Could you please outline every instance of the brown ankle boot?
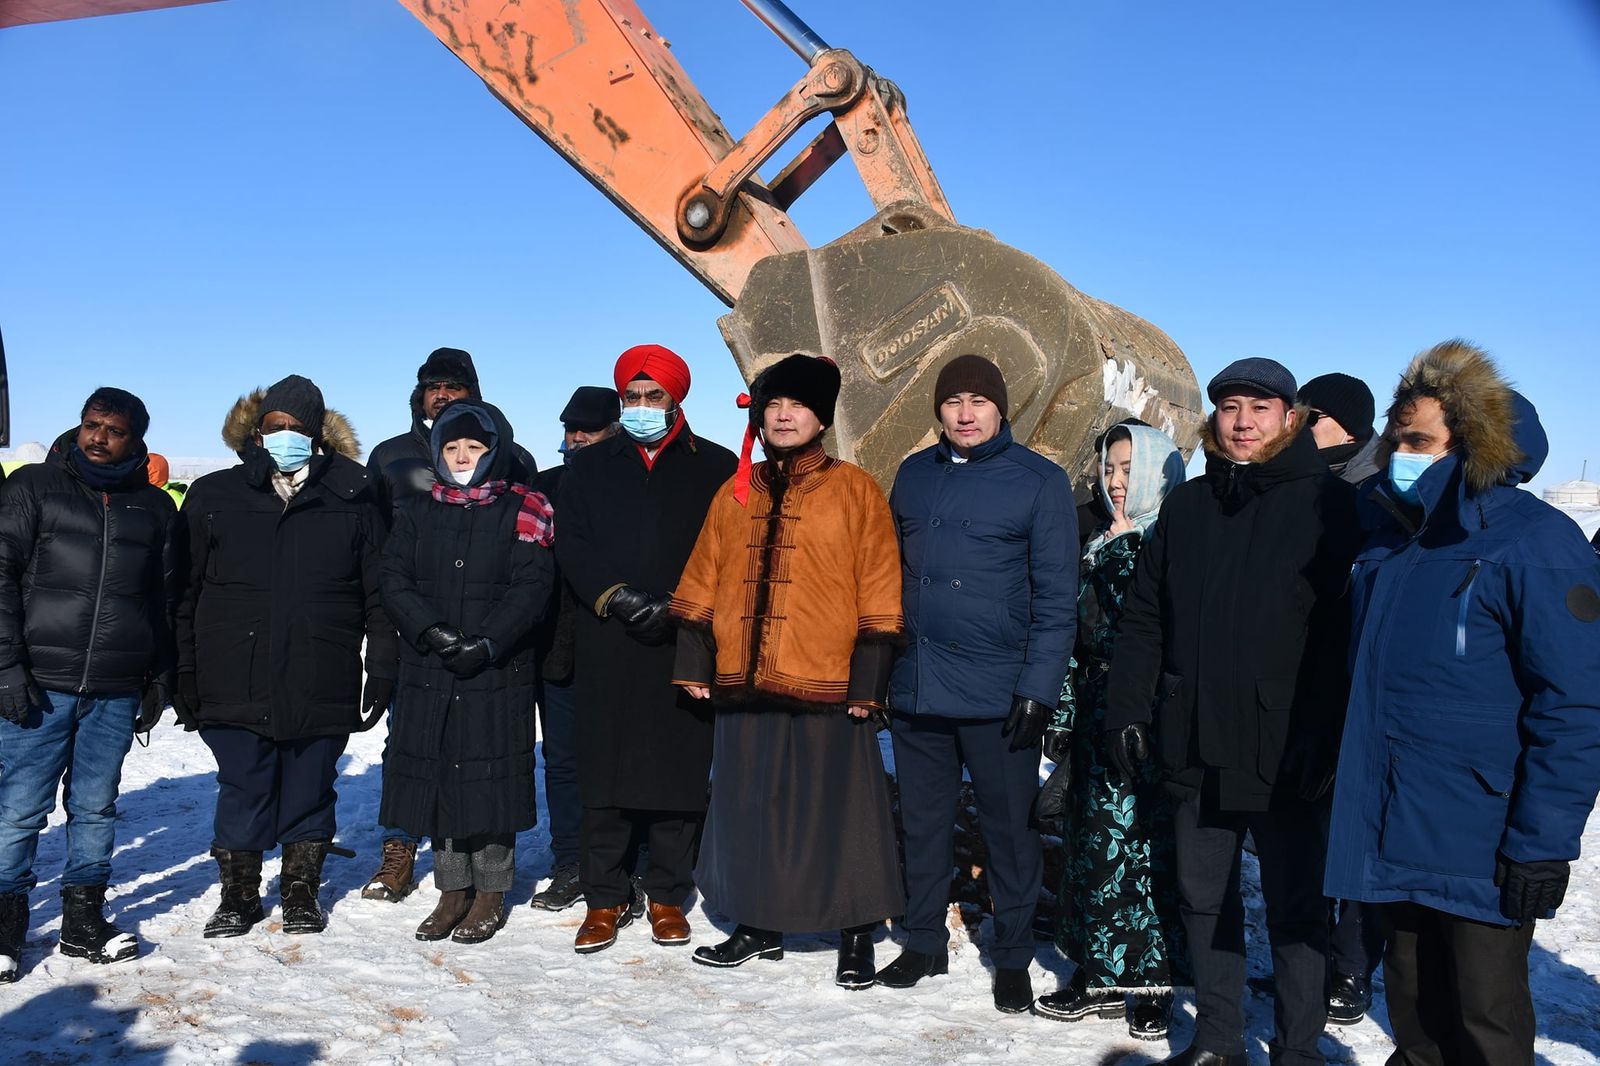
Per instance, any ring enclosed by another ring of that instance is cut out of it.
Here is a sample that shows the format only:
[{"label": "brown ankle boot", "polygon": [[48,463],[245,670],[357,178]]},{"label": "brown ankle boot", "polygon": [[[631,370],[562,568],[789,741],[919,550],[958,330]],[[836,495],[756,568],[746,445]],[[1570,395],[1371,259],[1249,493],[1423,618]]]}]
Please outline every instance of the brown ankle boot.
[{"label": "brown ankle boot", "polygon": [[395,902],[405,897],[415,887],[413,879],[416,843],[393,838],[383,841],[381,865],[361,892],[362,898]]},{"label": "brown ankle boot", "polygon": [[627,903],[613,907],[599,908],[590,906],[575,939],[574,950],[578,953],[592,953],[609,947],[615,943],[618,929],[630,923],[633,919]]},{"label": "brown ankle boot", "polygon": [[451,938],[454,942],[469,944],[480,943],[491,938],[504,923],[505,917],[502,892],[478,891],[469,911],[455,928]]},{"label": "brown ankle boot", "polygon": [[445,939],[465,918],[471,906],[469,889],[443,891],[433,911],[417,928],[416,939],[424,941],[435,941]]}]

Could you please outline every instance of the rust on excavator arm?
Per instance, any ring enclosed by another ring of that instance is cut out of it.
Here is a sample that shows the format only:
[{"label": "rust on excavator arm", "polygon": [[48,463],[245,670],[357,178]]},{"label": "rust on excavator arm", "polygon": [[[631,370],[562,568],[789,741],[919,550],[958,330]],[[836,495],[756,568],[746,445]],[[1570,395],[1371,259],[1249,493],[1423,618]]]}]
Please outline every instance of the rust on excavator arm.
[{"label": "rust on excavator arm", "polygon": [[0,28],[113,14],[121,14],[154,9],[186,6],[212,2],[216,0],[0,0]]},{"label": "rust on excavator arm", "polygon": [[[1128,312],[1077,291],[1044,264],[978,230],[958,225],[911,127],[900,90],[841,49],[829,48],[802,25],[810,71],[741,139],[730,135],[633,0],[398,0],[431,30],[495,95],[734,310],[718,323],[746,381],[776,359],[798,351],[833,358],[844,379],[831,447],[866,468],[887,488],[902,457],[935,438],[932,384],[944,362],[969,351],[992,359],[1005,371],[1016,437],[1062,464],[1082,485],[1093,465],[1092,440],[1114,421],[1133,414],[1169,433],[1187,456],[1196,447],[1202,415],[1198,382],[1181,351],[1162,330]],[[848,153],[877,211],[873,218],[823,247],[808,247],[785,211],[828,166]],[[196,3],[209,0],[0,0],[0,26]],[[826,111],[833,121],[765,186],[755,173],[802,124]],[[754,10],[785,5],[744,0]]]}]

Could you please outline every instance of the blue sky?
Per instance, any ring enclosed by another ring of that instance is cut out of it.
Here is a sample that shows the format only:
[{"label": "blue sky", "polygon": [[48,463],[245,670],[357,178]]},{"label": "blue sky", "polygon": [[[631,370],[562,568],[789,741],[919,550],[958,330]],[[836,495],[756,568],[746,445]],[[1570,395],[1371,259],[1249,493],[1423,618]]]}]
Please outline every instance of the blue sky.
[{"label": "blue sky", "polygon": [[[742,383],[714,324],[724,307],[512,116],[400,6],[385,0],[233,0],[199,7],[0,31],[0,319],[10,364],[15,442],[53,438],[99,383],[139,391],[153,411],[152,446],[171,455],[226,455],[217,430],[237,394],[293,371],[312,376],[370,444],[403,429],[413,371],[432,347],[451,344],[473,352],[486,389],[542,463],[555,460],[556,415],[576,384],[607,382],[615,353],[641,340],[664,343],[688,357],[696,377],[686,408],[699,431],[736,448],[743,417],[731,405]],[[1554,448],[1539,485],[1599,472],[1596,343],[1600,327],[1600,8],[1590,0],[1236,3],[792,1],[817,32],[896,81],[957,216],[1046,261],[1074,286],[1149,318],[1184,348],[1202,381],[1239,355],[1271,355],[1304,379],[1336,368],[1365,378],[1382,399],[1413,352],[1457,334],[1487,346],[1540,409]],[[802,63],[734,0],[643,0],[642,6],[736,137],[802,74]],[[842,163],[794,212],[813,244],[847,231],[870,213],[850,167]]]}]

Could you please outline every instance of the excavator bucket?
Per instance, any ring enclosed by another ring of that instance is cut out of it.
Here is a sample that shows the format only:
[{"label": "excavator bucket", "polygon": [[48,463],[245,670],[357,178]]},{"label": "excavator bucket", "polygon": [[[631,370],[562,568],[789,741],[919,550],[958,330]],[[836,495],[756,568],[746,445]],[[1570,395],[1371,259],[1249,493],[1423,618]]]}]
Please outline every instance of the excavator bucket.
[{"label": "excavator bucket", "polygon": [[952,223],[922,205],[893,205],[859,228],[820,248],[769,256],[756,264],[733,310],[718,323],[747,381],[778,358],[798,352],[829,357],[839,365],[843,381],[831,445],[836,454],[867,469],[888,490],[901,459],[938,438],[932,393],[941,366],[958,355],[972,353],[992,359],[1004,372],[1009,394],[1009,419],[1016,438],[1060,464],[1078,481],[1093,468],[1092,442],[1108,425],[1134,415],[1171,435],[1187,457],[1197,444],[1202,415],[1199,389],[1185,356],[1164,332],[1139,317],[1076,290],[1043,263],[981,231]]}]

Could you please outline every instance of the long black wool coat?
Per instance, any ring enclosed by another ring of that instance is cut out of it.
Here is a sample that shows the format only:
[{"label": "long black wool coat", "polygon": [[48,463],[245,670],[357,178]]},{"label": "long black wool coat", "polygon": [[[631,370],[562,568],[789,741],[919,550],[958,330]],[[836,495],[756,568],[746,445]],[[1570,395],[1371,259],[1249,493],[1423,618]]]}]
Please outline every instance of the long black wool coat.
[{"label": "long black wool coat", "polygon": [[[508,490],[490,503],[459,506],[417,494],[400,503],[381,561],[383,600],[401,635],[400,674],[385,763],[380,822],[437,839],[520,832],[535,824],[535,693],[539,660],[532,632],[551,595],[555,563],[550,549],[516,537],[515,524],[523,496]],[[491,666],[469,678],[456,677],[433,652],[421,650],[420,635],[437,622],[452,625],[468,636],[489,636],[497,652]],[[498,447],[488,478],[495,481],[511,474],[513,448]],[[480,401],[462,400],[491,415],[501,442],[511,444],[510,427],[497,409]]]},{"label": "long black wool coat", "polygon": [[577,452],[563,477],[555,553],[577,598],[576,645],[579,789],[584,806],[686,811],[705,810],[714,730],[710,710],[671,684],[676,642],[646,645],[627,633],[619,621],[598,616],[595,605],[617,585],[628,584],[653,594],[670,594],[676,587],[717,489],[733,475],[738,458],[725,448],[692,435],[687,425],[657,453],[653,467],[648,469],[635,443],[623,433]]}]

